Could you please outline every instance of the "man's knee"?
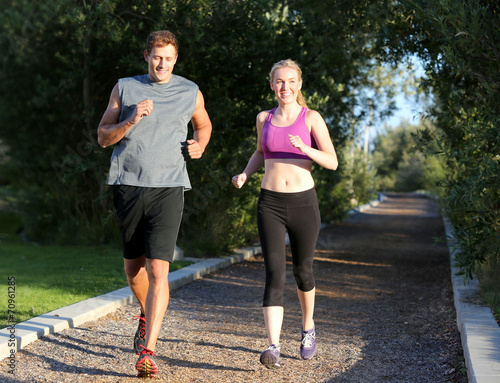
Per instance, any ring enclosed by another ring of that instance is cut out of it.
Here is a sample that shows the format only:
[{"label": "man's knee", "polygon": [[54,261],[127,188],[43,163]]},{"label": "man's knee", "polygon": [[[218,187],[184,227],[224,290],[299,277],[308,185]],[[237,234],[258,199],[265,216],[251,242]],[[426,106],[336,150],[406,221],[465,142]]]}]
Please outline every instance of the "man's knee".
[{"label": "man's knee", "polygon": [[147,259],[147,267],[148,275],[150,282],[161,281],[168,280],[169,268],[170,263],[167,261],[156,259]]}]

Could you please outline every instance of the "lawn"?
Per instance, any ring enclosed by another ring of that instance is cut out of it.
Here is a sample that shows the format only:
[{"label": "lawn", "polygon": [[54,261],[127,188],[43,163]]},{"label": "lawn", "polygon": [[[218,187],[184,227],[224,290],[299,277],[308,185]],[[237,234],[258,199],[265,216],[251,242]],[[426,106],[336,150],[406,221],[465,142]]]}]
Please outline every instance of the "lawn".
[{"label": "lawn", "polygon": [[478,277],[481,288],[481,294],[489,307],[491,307],[496,320],[500,324],[500,257],[490,256],[481,266],[478,273]]},{"label": "lawn", "polygon": [[[127,282],[123,269],[123,262],[121,249],[108,246],[87,247],[83,246],[47,246],[24,242],[15,234],[21,222],[19,218],[14,213],[0,212],[0,266],[3,290],[3,297],[0,301],[0,328],[4,328],[13,323],[17,323],[59,308],[127,286]],[[176,262],[171,264],[170,270],[173,271],[191,263],[189,262]],[[11,317],[7,316],[10,308]]]}]

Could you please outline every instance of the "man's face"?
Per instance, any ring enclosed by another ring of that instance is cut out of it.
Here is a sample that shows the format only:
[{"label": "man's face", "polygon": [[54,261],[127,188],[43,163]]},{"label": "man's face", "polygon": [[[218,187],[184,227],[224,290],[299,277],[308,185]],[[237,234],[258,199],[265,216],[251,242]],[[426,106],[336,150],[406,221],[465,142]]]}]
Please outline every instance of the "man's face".
[{"label": "man's face", "polygon": [[148,72],[150,80],[157,83],[167,83],[170,81],[171,75],[177,59],[177,53],[173,45],[169,45],[165,46],[155,46],[148,55],[147,51],[144,52],[144,57],[148,64]]}]

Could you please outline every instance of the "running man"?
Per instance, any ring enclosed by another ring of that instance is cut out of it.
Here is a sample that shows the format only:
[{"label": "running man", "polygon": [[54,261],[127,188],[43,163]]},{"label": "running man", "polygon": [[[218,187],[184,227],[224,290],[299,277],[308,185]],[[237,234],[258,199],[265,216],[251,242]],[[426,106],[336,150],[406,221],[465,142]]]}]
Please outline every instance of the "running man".
[{"label": "running man", "polygon": [[[141,308],[138,327],[134,340],[134,351],[140,356],[135,366],[140,377],[152,377],[158,373],[158,367],[154,359],[156,343],[169,301],[169,266],[173,259],[184,206],[184,191],[191,189],[185,158],[197,159],[201,158],[210,139],[212,125],[205,107],[203,95],[196,84],[172,73],[178,57],[179,44],[175,35],[168,31],[155,31],[147,38],[144,58],[148,65],[148,73],[118,80],[111,93],[109,103],[98,127],[98,142],[103,148],[114,145],[107,181],[113,188],[114,203],[121,230],[125,271],[129,285]],[[194,133],[192,139],[187,139],[189,121],[191,121]]]}]

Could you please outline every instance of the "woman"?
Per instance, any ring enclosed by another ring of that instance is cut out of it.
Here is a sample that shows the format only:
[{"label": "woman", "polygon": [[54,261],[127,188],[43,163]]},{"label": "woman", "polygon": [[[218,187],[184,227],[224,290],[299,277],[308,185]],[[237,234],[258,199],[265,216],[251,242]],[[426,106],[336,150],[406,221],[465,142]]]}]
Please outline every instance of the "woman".
[{"label": "woman", "polygon": [[318,112],[308,109],[301,92],[302,82],[302,71],[293,60],[283,60],[274,65],[270,73],[270,85],[276,96],[279,107],[258,113],[256,125],[258,138],[256,150],[250,159],[243,173],[232,177],[234,187],[241,188],[249,178],[264,165],[265,171],[258,203],[257,221],[266,270],[266,282],[263,303],[263,311],[269,346],[261,355],[260,362],[268,368],[280,368],[280,335],[284,313],[283,295],[285,284],[286,262],[285,233],[288,229],[293,262],[293,271],[302,312],[302,339],[300,351],[302,359],[311,359],[316,351],[315,328],[313,318],[315,298],[315,284],[312,267],[315,248],[320,228],[320,215],[311,170],[313,161],[325,168],[335,170],[338,165],[337,156],[324,120]]}]

